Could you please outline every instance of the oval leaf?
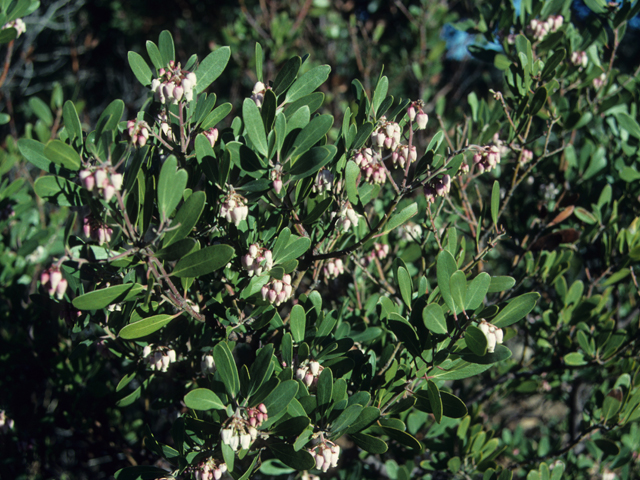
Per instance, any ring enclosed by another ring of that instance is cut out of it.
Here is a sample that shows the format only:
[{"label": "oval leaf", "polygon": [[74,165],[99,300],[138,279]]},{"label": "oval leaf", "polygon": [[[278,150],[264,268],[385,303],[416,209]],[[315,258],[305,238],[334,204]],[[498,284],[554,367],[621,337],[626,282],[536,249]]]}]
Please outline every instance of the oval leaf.
[{"label": "oval leaf", "polygon": [[196,410],[203,410],[203,411],[215,409],[220,410],[226,409],[226,407],[215,393],[208,389],[204,388],[198,388],[187,393],[184,398],[184,402],[187,407]]},{"label": "oval leaf", "polygon": [[118,333],[120,337],[126,340],[131,340],[141,338],[151,334],[160,329],[171,321],[175,316],[164,314],[160,314],[136,322],[126,326]]},{"label": "oval leaf", "polygon": [[172,275],[180,278],[193,277],[197,277],[208,274],[223,267],[230,261],[234,254],[234,248],[228,245],[221,244],[207,247],[188,255],[179,261],[175,266]]}]

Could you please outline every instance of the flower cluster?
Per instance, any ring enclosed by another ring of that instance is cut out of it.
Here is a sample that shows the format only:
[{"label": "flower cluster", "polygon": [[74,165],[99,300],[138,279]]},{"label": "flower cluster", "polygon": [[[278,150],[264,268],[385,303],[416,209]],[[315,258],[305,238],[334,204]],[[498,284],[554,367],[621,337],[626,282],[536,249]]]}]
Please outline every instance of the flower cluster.
[{"label": "flower cluster", "polygon": [[332,188],[334,180],[334,175],[328,170],[324,169],[317,173],[316,181],[312,184],[312,191],[315,193],[329,192]]},{"label": "flower cluster", "polygon": [[316,463],[316,468],[326,473],[329,468],[337,466],[340,454],[340,447],[332,442],[326,441],[309,450],[309,453],[313,456]]},{"label": "flower cluster", "polygon": [[444,196],[449,193],[450,189],[451,181],[450,175],[444,175],[438,179],[433,179],[425,185],[423,189],[426,199],[428,203],[433,203],[436,196]]},{"label": "flower cluster", "polygon": [[169,123],[167,115],[165,111],[158,112],[157,120],[160,125],[160,129],[164,136],[170,141],[175,142],[176,140],[175,136],[171,127]]},{"label": "flower cluster", "polygon": [[482,321],[479,326],[480,329],[484,334],[487,340],[487,352],[492,354],[495,350],[496,344],[503,344],[503,333],[502,329],[498,328],[482,319]]},{"label": "flower cluster", "polygon": [[296,379],[300,380],[309,388],[317,386],[318,378],[320,374],[324,368],[317,361],[313,360],[304,363],[299,366],[296,371]]},{"label": "flower cluster", "polygon": [[389,244],[383,244],[375,242],[373,246],[373,250],[367,255],[365,259],[367,263],[371,263],[377,258],[381,260],[385,259],[389,253]]},{"label": "flower cluster", "polygon": [[262,403],[255,407],[249,408],[242,410],[238,408],[227,426],[221,430],[221,436],[222,442],[228,445],[236,452],[240,447],[245,450],[250,448],[251,444],[257,439],[258,435],[257,427],[261,427],[262,423],[268,420],[267,407]]},{"label": "flower cluster", "polygon": [[18,37],[26,31],[26,26],[24,22],[21,18],[12,21],[5,24],[2,28],[2,30],[9,28],[13,28],[17,31],[16,37]]},{"label": "flower cluster", "polygon": [[363,148],[358,151],[354,157],[355,162],[361,170],[367,182],[371,181],[376,184],[383,184],[386,180],[386,169],[382,162],[382,156],[379,151],[375,151],[370,148]]},{"label": "flower cluster", "polygon": [[127,123],[127,128],[128,134],[134,146],[144,147],[149,137],[149,131],[146,122],[139,122],[135,120],[129,120]]},{"label": "flower cluster", "polygon": [[148,345],[143,348],[143,357],[150,366],[151,370],[158,371],[167,372],[170,364],[176,362],[176,353],[173,349],[163,348],[156,350],[151,356],[152,350],[151,346]]},{"label": "flower cluster", "polygon": [[113,197],[116,191],[120,190],[122,186],[123,180],[122,174],[112,173],[105,167],[100,167],[96,169],[84,169],[79,172],[79,178],[82,185],[85,188],[96,196],[102,196],[106,202],[109,202]]},{"label": "flower cluster", "polygon": [[222,462],[218,464],[212,457],[205,462],[201,462],[195,469],[194,472],[194,476],[196,480],[219,480],[222,476],[228,469],[226,463]]},{"label": "flower cluster", "polygon": [[564,19],[562,15],[550,15],[545,22],[537,19],[532,19],[528,28],[529,32],[533,35],[534,39],[540,41],[550,33],[555,32],[562,27]]},{"label": "flower cluster", "polygon": [[335,279],[340,275],[344,273],[344,265],[340,257],[335,259],[329,259],[325,264],[323,268],[323,273],[327,279]]},{"label": "flower cluster", "polygon": [[213,148],[215,144],[219,137],[219,133],[217,129],[217,128],[214,127],[202,132],[203,134],[207,139],[210,143],[211,147]]},{"label": "flower cluster", "polygon": [[248,207],[246,204],[246,199],[232,190],[229,194],[227,194],[220,206],[219,216],[225,218],[229,223],[233,223],[238,227],[242,221],[247,219],[248,215]]},{"label": "flower cluster", "polygon": [[159,78],[152,80],[151,87],[151,91],[155,93],[155,99],[163,104],[168,103],[178,104],[182,98],[189,102],[193,100],[193,95],[197,80],[195,73],[180,69],[181,65],[173,60],[169,62],[167,69],[161,68],[159,71]]},{"label": "flower cluster", "polygon": [[98,242],[99,245],[110,242],[113,230],[105,224],[96,219],[90,214],[83,219],[83,231],[86,237]]},{"label": "flower cluster", "polygon": [[371,136],[372,144],[379,149],[384,148],[390,150],[395,150],[400,143],[402,132],[398,123],[394,122],[388,122],[384,116],[380,120],[378,127],[373,132]]},{"label": "flower cluster", "polygon": [[527,164],[529,162],[533,159],[533,153],[531,150],[523,149],[522,154],[520,160],[520,164],[523,165]]},{"label": "flower cluster", "polygon": [[270,171],[270,177],[272,181],[272,186],[277,195],[279,194],[282,188],[283,184],[281,177],[282,175],[282,168],[279,164]]},{"label": "flower cluster", "polygon": [[261,288],[262,299],[278,306],[289,299],[291,296],[293,291],[291,281],[291,276],[288,274],[284,274],[282,280],[277,279],[273,279]]},{"label": "flower cluster", "polygon": [[40,276],[40,283],[50,296],[55,295],[60,300],[63,298],[68,285],[67,280],[63,277],[59,267],[53,265],[42,272]]},{"label": "flower cluster", "polygon": [[207,460],[202,462],[195,467],[193,473],[195,480],[219,480],[222,476],[228,469],[227,465],[223,462],[219,462],[212,458],[210,458]]},{"label": "flower cluster", "polygon": [[4,410],[0,410],[0,430],[2,433],[6,433],[14,427],[14,420],[6,416],[6,414]]},{"label": "flower cluster", "polygon": [[397,235],[398,234],[401,240],[408,241],[414,241],[417,239],[419,240],[422,236],[423,231],[421,226],[417,224],[411,223],[402,225],[397,231]]},{"label": "flower cluster", "polygon": [[266,249],[256,244],[249,245],[249,252],[241,258],[241,262],[244,269],[247,270],[250,277],[254,275],[259,275],[264,271],[269,271],[273,266],[273,258],[271,250]]},{"label": "flower cluster", "polygon": [[482,149],[473,156],[473,162],[478,168],[481,173],[485,171],[489,172],[492,170],[500,163],[501,159],[500,147],[496,145],[489,145],[482,147]]},{"label": "flower cluster", "polygon": [[202,358],[200,363],[201,373],[205,376],[211,373],[215,373],[216,367],[215,362],[213,356],[209,354],[205,354]]},{"label": "flower cluster", "polygon": [[592,83],[595,89],[600,89],[604,84],[606,80],[606,75],[607,74],[603,73],[601,75],[593,79]]},{"label": "flower cluster", "polygon": [[414,144],[410,147],[407,145],[398,145],[397,149],[392,153],[392,159],[395,167],[405,168],[406,164],[415,162],[417,159],[417,150]]},{"label": "flower cluster", "polygon": [[406,111],[411,122],[416,122],[418,129],[425,129],[428,121],[428,116],[422,109],[422,104],[422,101],[412,102]]},{"label": "flower cluster", "polygon": [[260,108],[264,100],[264,95],[266,91],[266,87],[264,83],[259,81],[255,84],[253,89],[251,98],[256,104]]},{"label": "flower cluster", "polygon": [[571,63],[575,66],[583,68],[586,68],[588,64],[588,59],[587,55],[585,51],[573,51],[570,58],[571,59]]},{"label": "flower cluster", "polygon": [[[359,219],[358,215],[352,207],[350,202],[346,201],[342,206],[340,211],[338,215],[338,220],[336,226],[344,232],[348,232],[351,228],[351,226],[357,227]],[[335,215],[335,212],[332,213]]]}]

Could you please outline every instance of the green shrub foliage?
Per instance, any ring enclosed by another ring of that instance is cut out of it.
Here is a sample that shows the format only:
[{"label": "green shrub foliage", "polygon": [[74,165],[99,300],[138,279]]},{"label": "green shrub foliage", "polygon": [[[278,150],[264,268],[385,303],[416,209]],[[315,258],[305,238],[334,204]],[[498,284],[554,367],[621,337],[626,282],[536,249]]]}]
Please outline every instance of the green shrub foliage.
[{"label": "green shrub foliage", "polygon": [[[117,478],[370,478],[481,478],[485,479],[636,478],[639,473],[638,287],[634,269],[640,259],[637,72],[615,62],[629,20],[638,14],[640,3],[586,2],[592,12],[585,26],[571,21],[570,1],[523,2],[518,15],[510,4],[485,6],[456,27],[500,43],[502,52],[478,42],[470,50],[502,71],[505,82],[489,92],[473,88],[464,102],[433,98],[405,99],[393,95],[393,79],[380,72],[368,88],[354,79],[348,102],[334,118],[325,94],[333,66],[313,63],[313,56],[291,56],[272,77],[262,73],[267,57],[256,42],[254,90],[235,105],[217,87],[234,55],[231,47],[217,46],[207,56],[179,58],[169,30],[128,56],[129,67],[146,92],[143,107],[132,114],[121,99],[111,101],[91,128],[80,120],[79,106],[55,89],[49,104],[36,96],[23,100],[38,118],[21,137],[8,136],[2,154],[0,195],[2,247],[2,336],[7,345],[1,363],[10,368],[1,399],[20,387],[21,341],[52,366],[40,366],[43,384],[65,389],[58,426],[71,422],[80,409],[93,408],[94,418],[126,438],[130,449],[146,449],[149,466],[133,466],[114,472]],[[19,394],[4,402],[2,441],[17,456],[26,419],[18,413]],[[25,0],[4,11],[3,25],[31,12],[37,5]],[[57,343],[33,341],[60,327],[64,337]],[[3,29],[1,42],[14,42],[18,24]],[[19,322],[32,322],[35,336]],[[92,395],[80,388],[89,381]]]}]

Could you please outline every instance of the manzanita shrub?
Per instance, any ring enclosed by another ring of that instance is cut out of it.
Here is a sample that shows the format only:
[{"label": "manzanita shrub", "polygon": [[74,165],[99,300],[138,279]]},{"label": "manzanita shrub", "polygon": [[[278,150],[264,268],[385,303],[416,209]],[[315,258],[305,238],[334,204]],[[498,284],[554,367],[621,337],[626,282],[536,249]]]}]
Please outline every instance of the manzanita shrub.
[{"label": "manzanita shrub", "polygon": [[[232,56],[229,47],[219,47],[205,57],[176,58],[172,35],[166,30],[142,52],[128,52],[130,68],[148,93],[143,108],[125,118],[125,102],[114,99],[89,131],[82,126],[74,103],[57,95],[51,105],[58,119],[6,146],[5,159],[22,157],[42,171],[32,186],[37,197],[70,213],[60,233],[61,253],[37,271],[38,293],[33,295],[65,321],[75,345],[97,347],[117,376],[114,408],[156,410],[172,422],[171,438],[159,437],[152,424],[136,424],[144,447],[156,456],[158,466],[134,466],[118,471],[116,478],[315,478],[413,478],[554,479],[604,475],[633,478],[640,473],[637,281],[632,266],[640,260],[638,178],[637,72],[622,73],[614,60],[628,21],[640,12],[640,2],[609,5],[593,0],[588,27],[571,24],[570,1],[523,2],[518,15],[510,4],[481,9],[479,19],[463,26],[502,43],[503,52],[474,48],[505,72],[504,88],[483,99],[481,92],[470,94],[465,119],[429,117],[422,99],[395,99],[382,72],[370,93],[357,80],[352,83],[353,100],[339,120],[322,113],[330,65],[307,66],[309,56],[289,58],[274,78],[263,78],[261,44],[255,44],[256,85],[236,111],[215,86]],[[540,425],[534,441],[515,420],[528,397],[546,399],[547,407],[570,404]],[[26,209],[26,183],[19,178],[0,187],[3,232]],[[4,255],[16,279],[25,268]],[[35,102],[43,118],[54,117],[46,104]]]}]

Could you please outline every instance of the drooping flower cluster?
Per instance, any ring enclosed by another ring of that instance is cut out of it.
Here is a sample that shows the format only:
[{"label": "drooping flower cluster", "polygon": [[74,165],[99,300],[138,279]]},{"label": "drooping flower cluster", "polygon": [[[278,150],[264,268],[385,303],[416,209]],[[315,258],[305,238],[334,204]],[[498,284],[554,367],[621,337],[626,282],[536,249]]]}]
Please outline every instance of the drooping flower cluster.
[{"label": "drooping flower cluster", "polygon": [[481,173],[486,171],[489,172],[492,170],[500,163],[501,159],[500,147],[496,145],[488,145],[481,148],[473,157],[473,162],[478,168]]},{"label": "drooping flower cluster", "polygon": [[83,232],[86,237],[98,242],[99,245],[110,242],[113,231],[110,227],[96,219],[91,215],[87,215],[83,221]]},{"label": "drooping flower cluster", "polygon": [[381,260],[385,259],[389,253],[389,245],[375,242],[373,246],[373,250],[365,257],[367,264],[371,263],[377,258]]},{"label": "drooping flower cluster", "polygon": [[372,143],[376,148],[380,149],[384,148],[388,150],[395,150],[401,141],[402,132],[398,123],[394,122],[387,122],[385,116],[381,117],[377,127],[373,132],[371,136]]},{"label": "drooping flower cluster", "polygon": [[40,276],[40,283],[50,296],[55,295],[60,300],[63,298],[68,285],[67,280],[63,277],[59,267],[53,265],[42,272]]},{"label": "drooping flower cluster", "polygon": [[96,196],[102,196],[107,203],[114,197],[116,191],[120,191],[123,182],[123,178],[122,174],[114,173],[110,172],[108,168],[104,167],[99,167],[95,169],[84,169],[79,172],[79,178],[82,185],[85,188]]},{"label": "drooping flower cluster", "polygon": [[5,24],[2,28],[2,30],[9,28],[13,28],[17,31],[16,37],[18,37],[26,31],[26,26],[24,22],[21,18],[19,18]]},{"label": "drooping flower cluster", "polygon": [[223,474],[227,472],[228,468],[226,463],[218,461],[212,458],[210,458],[202,462],[193,468],[193,473],[195,480],[220,480]]},{"label": "drooping flower cluster", "polygon": [[149,131],[146,122],[139,122],[135,120],[129,120],[127,123],[127,131],[130,138],[134,146],[144,147],[149,137]]},{"label": "drooping flower cluster", "polygon": [[158,349],[152,354],[152,349],[150,345],[146,345],[143,350],[143,357],[149,365],[152,370],[156,371],[167,372],[170,364],[176,362],[176,352],[172,349],[162,347]]},{"label": "drooping flower cluster", "polygon": [[4,410],[0,410],[0,430],[2,433],[6,433],[14,427],[14,420],[8,417],[7,416]]},{"label": "drooping flower cluster", "polygon": [[195,87],[197,82],[197,78],[195,73],[181,69],[181,64],[171,60],[166,69],[162,68],[159,71],[159,78],[152,80],[151,87],[151,91],[155,93],[155,100],[163,104],[168,103],[178,104],[183,98],[188,102],[192,101]]},{"label": "drooping flower cluster", "polygon": [[583,68],[586,68],[588,64],[588,59],[587,55],[585,51],[574,51],[571,55],[571,63],[575,66]]},{"label": "drooping flower cluster", "polygon": [[266,87],[264,83],[259,81],[255,84],[253,89],[251,98],[256,104],[260,108],[264,100],[264,95],[266,91]]},{"label": "drooping flower cluster", "polygon": [[249,449],[258,436],[258,432],[257,427],[261,427],[262,423],[268,420],[267,407],[262,403],[255,407],[243,409],[239,407],[231,418],[227,426],[221,430],[221,436],[222,442],[228,445],[235,451],[241,448],[245,450]]},{"label": "drooping flower cluster", "polygon": [[167,115],[165,111],[161,111],[158,113],[157,120],[160,125],[160,129],[164,136],[170,141],[175,142],[176,140],[175,135],[169,123]]},{"label": "drooping flower cluster", "polygon": [[212,148],[213,148],[215,144],[219,137],[219,133],[217,129],[217,128],[214,127],[202,132],[209,142]]},{"label": "drooping flower cluster", "polygon": [[487,340],[487,352],[491,353],[495,352],[496,344],[503,344],[503,330],[489,323],[484,320],[483,319],[479,326],[480,329],[484,334]]},{"label": "drooping flower cluster", "polygon": [[407,223],[398,228],[397,233],[401,240],[408,241],[415,241],[421,239],[423,231],[421,226],[417,224],[411,223]]},{"label": "drooping flower cluster", "polygon": [[257,244],[252,244],[249,248],[249,252],[240,259],[243,267],[248,273],[250,277],[254,275],[259,275],[264,271],[269,271],[273,266],[273,256],[271,250],[261,247]]},{"label": "drooping flower cluster", "polygon": [[357,227],[359,218],[358,215],[352,207],[350,202],[346,201],[342,206],[338,216],[339,217],[336,225],[338,229],[346,233],[351,229],[351,226]]},{"label": "drooping flower cluster", "polygon": [[450,191],[451,181],[450,175],[443,175],[442,177],[433,179],[425,185],[423,189],[426,199],[428,203],[433,203],[436,196],[443,196],[447,195]]},{"label": "drooping flower cluster", "polygon": [[355,162],[361,170],[367,182],[371,181],[376,184],[383,184],[386,180],[386,170],[382,162],[382,156],[380,152],[369,148],[363,148],[358,151],[354,157]]},{"label": "drooping flower cluster", "polygon": [[392,154],[392,159],[395,167],[405,168],[406,164],[415,162],[417,159],[417,150],[414,144],[410,149],[408,145],[399,144],[397,148]]},{"label": "drooping flower cluster", "polygon": [[324,369],[325,368],[318,363],[320,362],[313,360],[302,363],[297,369],[296,372],[296,379],[300,380],[309,388],[316,388],[319,376]]},{"label": "drooping flower cluster", "polygon": [[340,454],[340,447],[332,442],[326,441],[323,442],[308,451],[313,456],[316,463],[316,468],[325,472],[330,468],[337,466]]},{"label": "drooping flower cluster", "polygon": [[247,219],[248,215],[248,208],[246,199],[232,190],[227,194],[220,206],[219,216],[225,218],[230,223],[234,223],[234,225],[239,226],[242,221]]},{"label": "drooping flower cluster", "polygon": [[604,84],[606,80],[606,75],[607,74],[603,73],[599,76],[594,78],[592,82],[594,88],[596,89],[600,89]]},{"label": "drooping flower cluster", "polygon": [[411,103],[407,110],[408,116],[412,123],[415,121],[419,130],[425,129],[428,121],[428,116],[422,109],[422,102],[420,101]]},{"label": "drooping flower cluster", "polygon": [[555,32],[562,27],[564,19],[562,15],[551,15],[544,21],[536,19],[532,19],[528,28],[529,31],[535,40],[541,40],[549,34]]},{"label": "drooping flower cluster", "polygon": [[533,159],[533,153],[531,150],[523,149],[522,154],[520,158],[520,164],[523,165],[527,164],[529,162]]},{"label": "drooping flower cluster", "polygon": [[330,259],[324,264],[323,271],[324,274],[327,279],[335,279],[340,275],[344,273],[344,265],[340,257],[335,259]]},{"label": "drooping flower cluster", "polygon": [[335,177],[329,170],[323,169],[318,173],[315,181],[312,186],[312,192],[317,193],[327,192],[331,191]]},{"label": "drooping flower cluster", "polygon": [[261,288],[261,293],[263,300],[267,301],[272,304],[278,306],[289,299],[291,297],[293,290],[291,282],[291,275],[285,274],[281,280],[274,278]]},{"label": "drooping flower cluster", "polygon": [[216,368],[215,362],[213,356],[209,354],[204,354],[201,360],[200,366],[202,375],[206,376],[207,375],[215,372]]}]

